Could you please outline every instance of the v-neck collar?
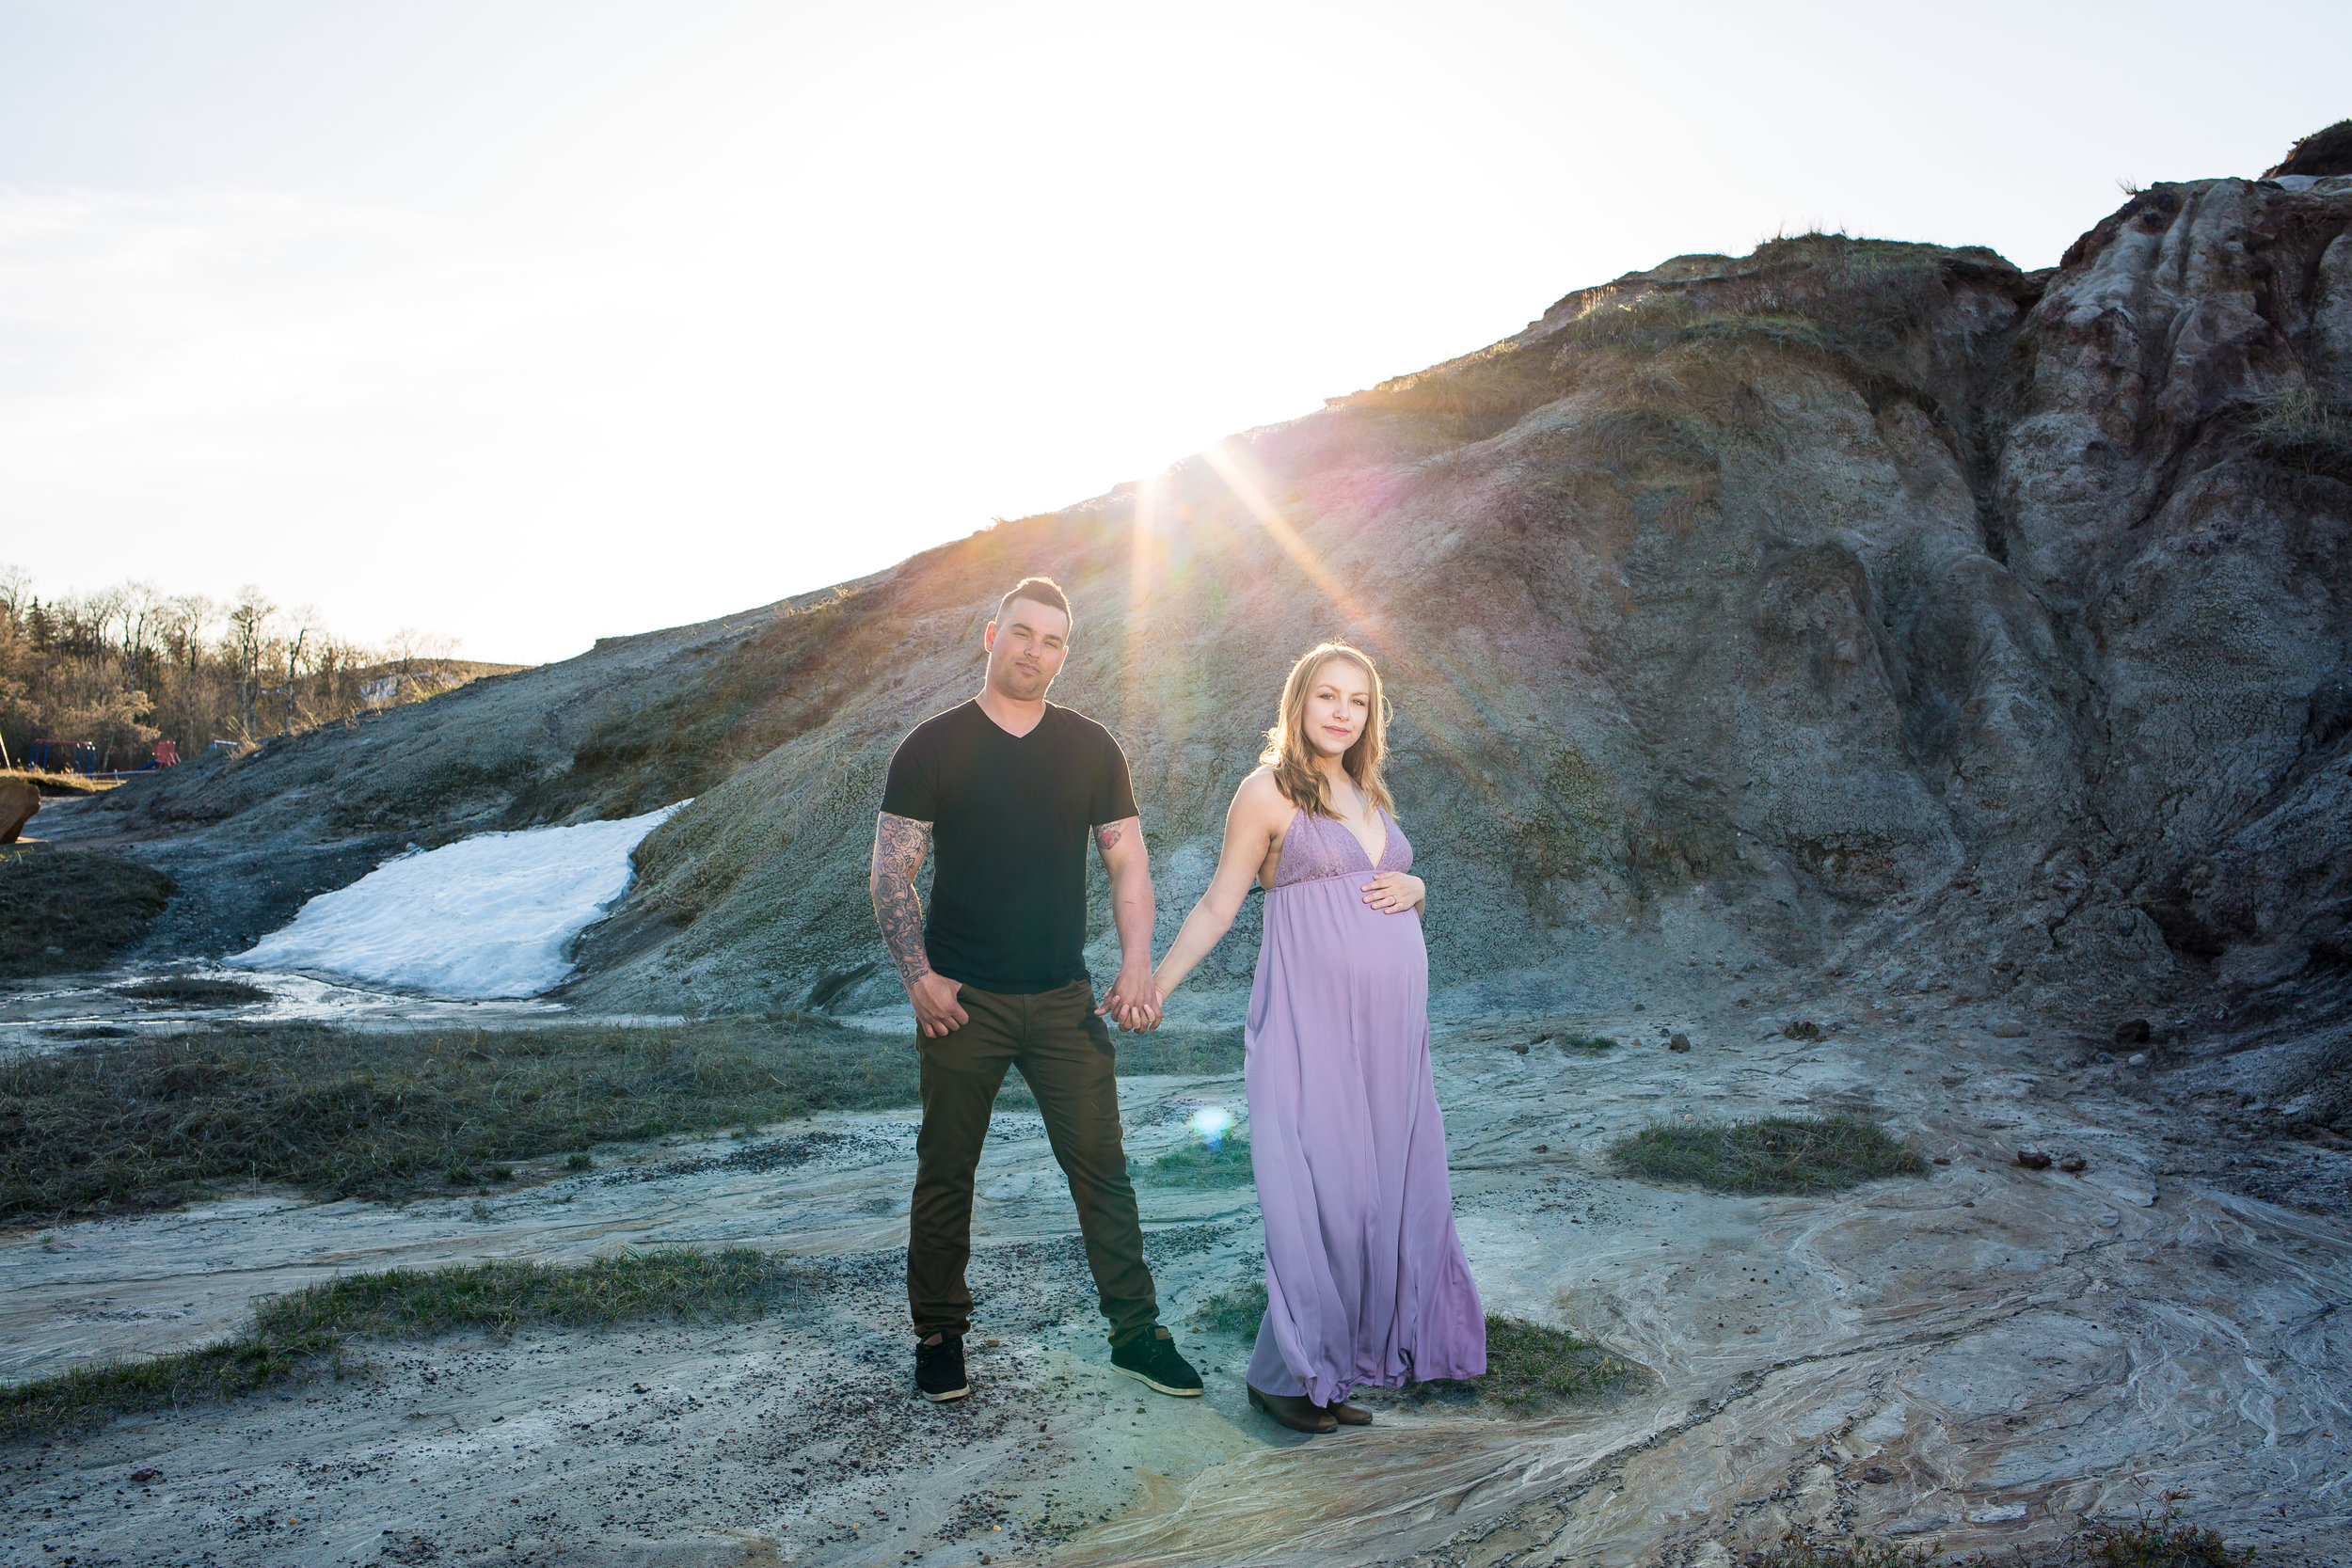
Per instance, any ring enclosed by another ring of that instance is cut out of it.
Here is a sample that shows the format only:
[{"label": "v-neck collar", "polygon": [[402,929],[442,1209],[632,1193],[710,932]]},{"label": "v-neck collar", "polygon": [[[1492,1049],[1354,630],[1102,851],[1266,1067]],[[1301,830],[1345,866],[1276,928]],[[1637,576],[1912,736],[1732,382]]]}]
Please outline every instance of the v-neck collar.
[{"label": "v-neck collar", "polygon": [[1038,734],[1050,715],[1052,704],[1046,704],[1036,723],[1026,731],[1017,735],[1007,729],[991,715],[985,705],[977,697],[969,701],[979,716],[1003,739],[1018,744]]},{"label": "v-neck collar", "polygon": [[1366,847],[1360,837],[1347,821],[1333,815],[1332,818],[1357,846],[1365,858],[1368,867],[1376,871],[1385,856],[1391,829],[1382,809],[1366,798],[1364,803],[1372,819],[1379,822],[1383,830],[1378,853],[1375,852]]}]

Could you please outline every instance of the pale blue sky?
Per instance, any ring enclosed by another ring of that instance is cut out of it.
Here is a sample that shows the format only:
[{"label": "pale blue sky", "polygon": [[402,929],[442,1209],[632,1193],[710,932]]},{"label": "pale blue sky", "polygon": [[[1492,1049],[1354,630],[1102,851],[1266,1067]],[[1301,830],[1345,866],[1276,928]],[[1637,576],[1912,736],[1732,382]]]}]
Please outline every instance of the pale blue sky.
[{"label": "pale blue sky", "polygon": [[1775,231],[1811,228],[1994,246],[2024,266],[2044,265],[2120,200],[2115,182],[2257,173],[2296,136],[2352,112],[2344,5],[1226,5],[326,4],[0,0],[0,553],[54,593],[136,577],[222,594],[249,580],[362,638],[430,626],[481,657],[563,657],[598,637],[710,616],[865,572],[988,522],[1084,498],[1211,441],[1507,335],[1565,292],[1691,250],[1742,251]]}]

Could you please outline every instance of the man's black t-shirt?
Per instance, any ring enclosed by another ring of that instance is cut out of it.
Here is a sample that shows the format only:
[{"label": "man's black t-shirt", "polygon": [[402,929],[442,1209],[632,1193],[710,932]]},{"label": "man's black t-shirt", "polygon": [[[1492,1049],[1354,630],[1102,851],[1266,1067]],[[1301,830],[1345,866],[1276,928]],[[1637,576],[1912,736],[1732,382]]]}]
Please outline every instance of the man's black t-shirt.
[{"label": "man's black t-shirt", "polygon": [[1103,725],[1050,702],[1035,729],[1018,738],[1004,731],[973,700],[922,722],[901,743],[890,763],[882,811],[934,826],[935,874],[925,934],[930,963],[942,976],[992,992],[1032,995],[1089,977],[1083,956],[1087,915],[1086,858],[1090,828],[1137,816],[1126,759]]}]

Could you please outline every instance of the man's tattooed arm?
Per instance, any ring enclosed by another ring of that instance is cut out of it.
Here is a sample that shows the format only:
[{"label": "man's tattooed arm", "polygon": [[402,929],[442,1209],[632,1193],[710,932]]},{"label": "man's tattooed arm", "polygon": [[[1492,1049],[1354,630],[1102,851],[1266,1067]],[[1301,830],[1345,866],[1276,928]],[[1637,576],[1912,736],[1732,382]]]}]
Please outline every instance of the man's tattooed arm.
[{"label": "man's tattooed arm", "polygon": [[1099,826],[1096,834],[1100,851],[1107,862],[1112,850],[1124,839],[1127,823],[1120,822]]},{"label": "man's tattooed arm", "polygon": [[879,815],[869,871],[869,889],[879,926],[901,976],[910,988],[930,973],[923,935],[923,914],[914,883],[932,836],[933,825],[884,813]]}]

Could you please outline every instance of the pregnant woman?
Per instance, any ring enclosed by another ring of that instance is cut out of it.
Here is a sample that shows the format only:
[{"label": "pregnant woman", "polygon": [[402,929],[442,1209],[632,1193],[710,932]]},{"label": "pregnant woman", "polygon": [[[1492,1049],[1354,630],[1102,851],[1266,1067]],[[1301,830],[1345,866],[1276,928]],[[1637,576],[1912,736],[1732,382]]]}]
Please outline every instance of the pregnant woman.
[{"label": "pregnant woman", "polygon": [[1381,778],[1386,712],[1378,675],[1369,657],[1342,643],[1322,643],[1292,669],[1260,768],[1242,783],[1230,808],[1218,868],[1153,977],[1163,1002],[1228,931],[1253,879],[1266,888],[1263,940],[1245,1030],[1252,1162],[1265,1230],[1267,1305],[1248,1374],[1249,1402],[1294,1429],[1318,1433],[1373,1418],[1347,1396],[1357,1386],[1480,1376],[1486,1370],[1484,1314],[1453,1224],[1446,1148],[1430,1065],[1426,956],[1421,922],[1425,893]]}]

